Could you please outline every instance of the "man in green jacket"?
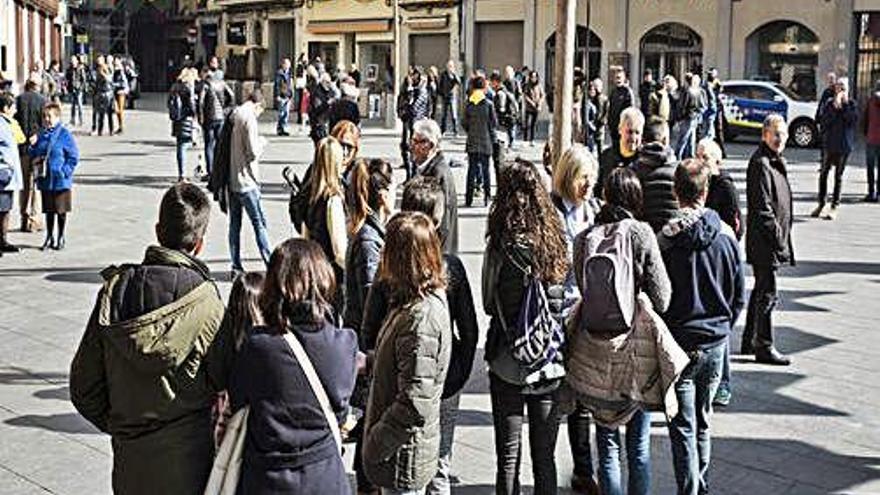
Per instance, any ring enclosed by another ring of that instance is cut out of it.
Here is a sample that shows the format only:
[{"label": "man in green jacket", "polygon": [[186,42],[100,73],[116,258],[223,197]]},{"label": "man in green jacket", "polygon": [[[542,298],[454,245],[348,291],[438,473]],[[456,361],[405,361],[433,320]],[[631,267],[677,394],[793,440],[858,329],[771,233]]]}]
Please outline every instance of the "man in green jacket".
[{"label": "man in green jacket", "polygon": [[104,283],[70,370],[71,401],[81,414],[102,431],[111,435],[114,460],[112,481],[114,494],[194,494],[203,492],[214,459],[211,408],[217,393],[225,389],[232,349],[227,328],[220,330],[224,306],[207,267],[195,257],[201,252],[210,215],[210,201],[196,185],[179,183],[167,191],[162,200],[156,232],[160,246],[148,246],[143,263],[109,267],[102,272]]}]

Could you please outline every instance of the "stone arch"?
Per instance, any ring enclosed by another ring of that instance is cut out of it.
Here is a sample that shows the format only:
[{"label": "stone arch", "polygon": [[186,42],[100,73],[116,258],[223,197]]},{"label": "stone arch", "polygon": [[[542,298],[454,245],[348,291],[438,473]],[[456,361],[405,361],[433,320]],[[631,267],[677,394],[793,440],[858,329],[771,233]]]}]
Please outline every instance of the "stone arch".
[{"label": "stone arch", "polygon": [[631,76],[634,81],[647,69],[652,69],[656,80],[665,75],[671,75],[680,81],[686,72],[701,74],[703,66],[703,37],[689,26],[679,22],[666,22],[655,26],[644,33],[640,39],[639,46],[640,61],[639,66],[639,74]]},{"label": "stone arch", "polygon": [[814,30],[802,23],[794,20],[781,19],[765,23],[753,30],[746,38],[745,61],[745,76],[749,78],[769,80],[779,83],[805,98],[815,98],[817,91],[816,84],[821,44],[819,36]]}]

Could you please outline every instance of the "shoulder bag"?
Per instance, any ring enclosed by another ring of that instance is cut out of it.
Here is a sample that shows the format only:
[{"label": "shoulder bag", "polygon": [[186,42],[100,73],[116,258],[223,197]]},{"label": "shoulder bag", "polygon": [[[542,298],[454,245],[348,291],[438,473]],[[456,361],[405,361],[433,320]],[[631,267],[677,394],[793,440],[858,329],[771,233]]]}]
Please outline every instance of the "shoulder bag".
[{"label": "shoulder bag", "polygon": [[[245,440],[247,432],[247,421],[249,413],[249,407],[245,406],[233,415],[228,425],[223,439],[214,461],[211,473],[203,495],[235,495],[239,481]],[[296,336],[287,331],[284,336],[285,341],[290,347],[307,378],[311,388],[320,404],[333,436],[339,453],[342,453],[342,442],[340,430],[338,423],[325,390],[321,383],[310,359]]]}]

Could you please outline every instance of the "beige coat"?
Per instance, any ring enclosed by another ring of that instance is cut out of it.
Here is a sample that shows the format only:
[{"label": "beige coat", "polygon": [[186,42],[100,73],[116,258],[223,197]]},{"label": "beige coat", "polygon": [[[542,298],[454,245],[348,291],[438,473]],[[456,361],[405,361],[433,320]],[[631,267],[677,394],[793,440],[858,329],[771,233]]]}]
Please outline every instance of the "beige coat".
[{"label": "beige coat", "polygon": [[[592,411],[597,423],[610,428],[615,428],[628,422],[634,413],[640,409],[664,411],[669,419],[678,413],[678,405],[673,385],[690,361],[688,356],[677,344],[660,316],[654,311],[649,299],[644,293],[640,293],[637,300],[637,313],[631,331],[609,339],[590,334],[576,325],[569,325],[568,336],[568,352],[566,382],[578,402]],[[571,314],[579,314],[578,307]]]}]

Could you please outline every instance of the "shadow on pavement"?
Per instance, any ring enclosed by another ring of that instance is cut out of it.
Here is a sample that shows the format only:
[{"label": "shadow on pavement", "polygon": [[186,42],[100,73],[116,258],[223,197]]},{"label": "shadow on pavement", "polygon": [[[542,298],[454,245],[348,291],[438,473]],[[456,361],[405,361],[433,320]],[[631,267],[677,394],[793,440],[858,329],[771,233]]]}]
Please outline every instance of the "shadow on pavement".
[{"label": "shadow on pavement", "polygon": [[6,420],[4,423],[12,426],[38,428],[61,433],[92,434],[100,434],[101,432],[78,414],[74,413],[66,413],[62,414],[38,415],[26,415],[20,416]]}]

